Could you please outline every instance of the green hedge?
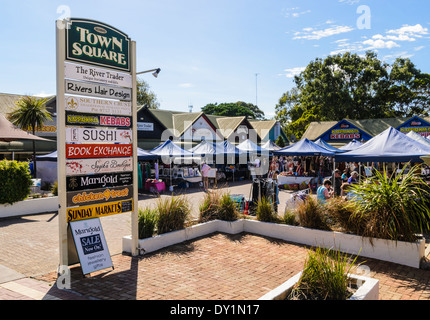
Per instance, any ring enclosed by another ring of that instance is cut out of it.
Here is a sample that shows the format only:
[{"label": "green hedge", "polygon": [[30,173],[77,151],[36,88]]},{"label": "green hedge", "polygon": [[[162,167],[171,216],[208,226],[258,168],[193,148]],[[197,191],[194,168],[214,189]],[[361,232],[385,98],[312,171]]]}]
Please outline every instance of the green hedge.
[{"label": "green hedge", "polygon": [[0,204],[12,204],[16,202],[24,200],[31,192],[32,181],[28,163],[14,161],[2,160],[0,163]]}]

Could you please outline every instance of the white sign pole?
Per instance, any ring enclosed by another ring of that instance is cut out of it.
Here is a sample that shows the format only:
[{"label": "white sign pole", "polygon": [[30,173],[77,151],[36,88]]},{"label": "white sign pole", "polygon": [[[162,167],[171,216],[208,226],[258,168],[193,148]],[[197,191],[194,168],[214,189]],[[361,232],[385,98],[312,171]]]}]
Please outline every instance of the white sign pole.
[{"label": "white sign pole", "polygon": [[68,266],[68,234],[67,229],[68,227],[66,211],[66,200],[66,180],[60,177],[66,177],[65,166],[66,157],[65,124],[65,70],[64,66],[65,56],[65,40],[66,22],[64,21],[56,21],[56,54],[57,64],[56,68],[57,86],[56,104],[57,120],[57,176],[59,177],[58,181],[58,199],[59,207],[58,214],[59,236],[59,266]]},{"label": "white sign pole", "polygon": [[[131,66],[132,82],[133,86],[132,89],[132,114],[133,124],[132,128],[133,144],[133,180],[136,185],[138,185],[138,164],[137,149],[138,145],[137,120],[137,86],[136,63],[136,41],[131,41]],[[133,210],[131,216],[132,250],[132,256],[138,256],[138,189],[136,186],[133,190]]]}]

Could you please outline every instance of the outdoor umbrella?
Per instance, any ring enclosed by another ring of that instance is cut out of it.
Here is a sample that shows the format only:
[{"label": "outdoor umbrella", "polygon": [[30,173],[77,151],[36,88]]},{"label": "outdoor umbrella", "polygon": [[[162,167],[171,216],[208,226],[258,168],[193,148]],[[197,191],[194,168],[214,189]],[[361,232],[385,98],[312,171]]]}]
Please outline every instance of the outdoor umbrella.
[{"label": "outdoor umbrella", "polygon": [[0,141],[11,142],[11,141],[24,140],[47,141],[53,141],[48,139],[47,139],[36,136],[29,133],[21,129],[14,125],[9,121],[8,121],[4,115],[0,115]]},{"label": "outdoor umbrella", "polygon": [[160,156],[144,150],[140,148],[137,148],[137,153],[138,159],[139,161],[152,160],[156,160],[160,158]]}]

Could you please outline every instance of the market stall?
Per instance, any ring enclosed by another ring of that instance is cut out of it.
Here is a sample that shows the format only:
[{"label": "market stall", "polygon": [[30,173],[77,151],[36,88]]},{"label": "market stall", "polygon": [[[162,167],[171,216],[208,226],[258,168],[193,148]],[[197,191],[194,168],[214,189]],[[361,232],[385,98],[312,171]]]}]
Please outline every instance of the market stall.
[{"label": "market stall", "polygon": [[284,156],[289,158],[287,161],[288,165],[277,177],[279,185],[289,186],[289,188],[297,189],[307,187],[313,183],[317,186],[326,177],[330,177],[334,166],[334,160],[335,153],[305,138],[298,142],[292,145],[274,152],[274,156]]}]

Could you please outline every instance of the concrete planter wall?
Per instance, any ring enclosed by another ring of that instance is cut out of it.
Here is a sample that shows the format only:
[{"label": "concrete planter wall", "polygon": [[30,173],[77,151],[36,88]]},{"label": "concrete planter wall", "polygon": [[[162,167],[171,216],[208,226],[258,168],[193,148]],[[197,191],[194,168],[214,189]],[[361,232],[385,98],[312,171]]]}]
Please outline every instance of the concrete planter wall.
[{"label": "concrete planter wall", "polygon": [[[347,300],[379,300],[379,280],[362,276],[350,274],[349,278],[361,281],[361,285],[351,298]],[[288,280],[280,286],[269,292],[257,300],[284,300],[289,294],[294,286],[299,280],[301,276],[302,272],[301,272],[296,275]]]},{"label": "concrete planter wall", "polygon": [[0,205],[0,218],[14,217],[21,216],[43,213],[49,213],[58,211],[58,197],[47,197],[45,198],[41,198],[26,200],[14,203],[13,205]]},{"label": "concrete planter wall", "polygon": [[[377,239],[373,239],[373,245],[368,238],[364,238],[360,236],[329,231],[324,231],[274,223],[269,223],[252,220],[240,220],[233,222],[215,220],[209,222],[197,225],[181,230],[146,239],[139,240],[139,247],[144,252],[148,253],[179,243],[209,234],[217,232],[235,234],[246,232],[311,246],[317,246],[336,249],[351,255],[358,255],[408,266],[416,268],[420,267],[421,258],[425,256],[425,238],[415,243]],[[131,236],[123,237],[123,252],[131,252]]]}]

